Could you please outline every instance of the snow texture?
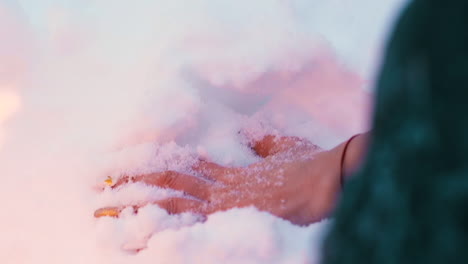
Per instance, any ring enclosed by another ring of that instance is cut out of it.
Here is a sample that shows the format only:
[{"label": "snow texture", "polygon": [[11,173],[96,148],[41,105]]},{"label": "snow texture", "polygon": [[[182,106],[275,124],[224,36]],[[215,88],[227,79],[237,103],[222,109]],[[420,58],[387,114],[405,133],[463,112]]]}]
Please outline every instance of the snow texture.
[{"label": "snow texture", "polygon": [[181,193],[135,184],[120,189],[99,191],[107,176],[133,175],[168,170],[187,171],[199,156],[230,166],[245,166],[259,159],[247,148],[246,141],[270,133],[305,137],[324,148],[329,148],[350,135],[367,129],[370,110],[370,93],[386,34],[404,0],[371,1],[367,0],[266,0],[244,1],[204,0],[177,1],[65,0],[0,0],[0,199],[2,203],[0,215],[0,263],[89,263],[319,263],[320,243],[328,222],[301,227],[254,208],[233,209],[211,215],[204,222],[199,216],[188,214],[173,216],[154,205],[145,206],[135,215],[131,209],[125,210],[120,218],[93,218],[93,211],[102,206],[115,206],[157,200]]}]

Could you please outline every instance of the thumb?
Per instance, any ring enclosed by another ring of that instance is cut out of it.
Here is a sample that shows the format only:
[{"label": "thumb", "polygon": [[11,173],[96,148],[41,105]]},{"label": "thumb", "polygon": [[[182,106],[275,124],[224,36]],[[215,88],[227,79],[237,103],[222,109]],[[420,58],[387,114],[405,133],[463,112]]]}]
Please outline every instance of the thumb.
[{"label": "thumb", "polygon": [[251,146],[252,150],[259,156],[265,158],[276,154],[282,152],[286,151],[304,144],[313,144],[307,140],[297,137],[284,136],[266,135],[261,140],[253,142]]}]

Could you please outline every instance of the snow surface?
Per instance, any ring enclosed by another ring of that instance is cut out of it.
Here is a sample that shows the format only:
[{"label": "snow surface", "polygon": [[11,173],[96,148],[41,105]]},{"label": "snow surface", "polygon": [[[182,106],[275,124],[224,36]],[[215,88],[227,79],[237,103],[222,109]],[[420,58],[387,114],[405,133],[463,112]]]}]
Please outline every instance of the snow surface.
[{"label": "snow surface", "polygon": [[257,136],[268,133],[302,136],[325,148],[329,148],[350,135],[367,129],[370,110],[369,94],[379,63],[382,46],[389,28],[404,0],[373,1],[369,0],[266,0],[244,1],[204,0],[183,1],[63,0],[0,0],[0,201],[0,263],[100,263],[318,263],[320,255],[320,242],[328,222],[300,227],[254,208],[235,209],[210,215],[204,223],[198,216],[189,214],[170,216],[154,205],[142,208],[136,216],[129,208],[119,219],[93,217],[94,210],[102,206],[120,205],[158,199],[179,194],[174,191],[158,189],[139,184],[116,190],[97,191],[108,175],[136,174],[166,170],[186,171],[199,155],[225,165],[244,166],[258,160],[246,146],[246,135]]}]

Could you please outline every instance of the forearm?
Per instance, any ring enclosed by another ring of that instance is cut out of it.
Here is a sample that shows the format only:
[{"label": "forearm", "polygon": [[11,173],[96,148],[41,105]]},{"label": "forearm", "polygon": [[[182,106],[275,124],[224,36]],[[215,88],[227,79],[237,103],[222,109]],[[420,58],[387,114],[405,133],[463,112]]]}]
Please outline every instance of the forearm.
[{"label": "forearm", "polygon": [[361,164],[367,148],[369,133],[364,133],[356,136],[327,151],[320,152],[308,161],[305,172],[311,180],[303,182],[308,186],[306,189],[311,191],[304,194],[310,197],[309,210],[315,218],[315,220],[324,218],[329,216],[335,207],[337,200],[341,193],[347,177],[357,170]]}]

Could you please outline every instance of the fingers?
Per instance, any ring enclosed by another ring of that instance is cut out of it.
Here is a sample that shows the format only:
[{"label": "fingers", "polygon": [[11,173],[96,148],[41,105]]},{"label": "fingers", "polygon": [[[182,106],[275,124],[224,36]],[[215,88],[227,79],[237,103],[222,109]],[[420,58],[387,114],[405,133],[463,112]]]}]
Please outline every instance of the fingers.
[{"label": "fingers", "polygon": [[94,217],[96,218],[108,216],[109,217],[118,217],[122,209],[121,209],[117,207],[104,207],[106,208],[101,208],[95,211],[94,213]]},{"label": "fingers", "polygon": [[189,212],[199,214],[205,214],[208,204],[209,203],[193,199],[189,199],[178,197],[171,198],[155,202],[153,203],[164,209],[170,214],[178,214],[185,213]]},{"label": "fingers", "polygon": [[219,165],[215,163],[201,160],[191,168],[196,172],[211,180],[224,183],[231,183],[236,181],[242,173],[242,169],[240,168],[226,167]]},{"label": "fingers", "polygon": [[188,175],[173,171],[166,171],[164,172],[136,176],[132,178],[134,182],[141,182],[149,185],[176,190],[184,192],[184,193],[203,200],[209,200],[209,191],[212,185],[212,183],[194,176]]},{"label": "fingers", "polygon": [[[163,200],[151,202],[151,204],[154,204],[165,210],[170,214],[178,214],[191,212],[192,213],[205,215],[208,207],[208,203],[199,200],[189,199],[181,197],[174,197]],[[106,207],[98,209],[94,213],[94,218],[107,217],[119,217],[121,213],[126,207]],[[138,209],[148,204],[143,205],[136,205],[132,206],[134,211],[134,213],[138,213]]]},{"label": "fingers", "polygon": [[205,200],[209,200],[209,190],[212,185],[212,183],[208,181],[189,175],[173,171],[164,171],[166,172],[161,172],[143,175],[133,176],[134,177],[124,176],[117,180],[115,184],[111,185],[111,188],[116,188],[122,185],[126,184],[130,182],[141,182],[149,185],[163,188],[167,188],[184,192],[186,194]]},{"label": "fingers", "polygon": [[273,154],[274,150],[276,136],[268,135],[267,135],[260,140],[253,143],[251,147],[257,155],[264,158]]},{"label": "fingers", "polygon": [[[95,218],[106,217],[115,217],[115,218],[119,217],[120,213],[127,207],[106,207],[98,209],[94,212],[94,216]],[[137,213],[139,206],[133,205],[135,206],[132,206],[134,213]]]},{"label": "fingers", "polygon": [[261,157],[265,158],[276,154],[282,152],[289,150],[302,145],[311,145],[315,146],[308,140],[297,137],[281,136],[267,135],[260,140],[255,142],[254,141],[251,147],[254,152]]},{"label": "fingers", "polygon": [[[200,200],[179,197],[175,197],[164,200],[152,202],[151,203],[159,205],[162,208],[167,210],[171,214],[177,214],[187,212],[202,213],[203,209],[202,205],[206,204],[210,199],[210,192],[213,187],[214,189],[213,183],[193,176],[173,171],[162,172],[131,177],[126,176],[119,179],[112,187],[112,189],[129,182],[141,182],[149,185],[181,191],[193,197],[199,198]],[[107,207],[98,209],[93,213],[96,218],[107,216],[110,217],[118,217],[125,207]],[[144,203],[139,205],[134,205],[133,207],[136,213],[139,208],[145,205]],[[106,183],[110,184],[113,182],[109,178]]]},{"label": "fingers", "polygon": [[195,164],[192,168],[194,171],[199,173],[209,179],[213,181],[215,181],[219,180],[228,168],[222,166],[215,163],[202,160],[199,161],[199,162]]},{"label": "fingers", "polygon": [[106,179],[105,183],[112,188],[115,188],[121,185],[128,183],[130,181],[130,177],[126,176],[122,176],[124,177],[119,178],[115,183],[111,177],[108,177],[108,179]]},{"label": "fingers", "polygon": [[256,152],[256,154],[264,158],[273,155],[291,148],[295,143],[300,141],[300,139],[295,137],[283,137],[268,135],[263,138],[252,145],[252,149]]}]

